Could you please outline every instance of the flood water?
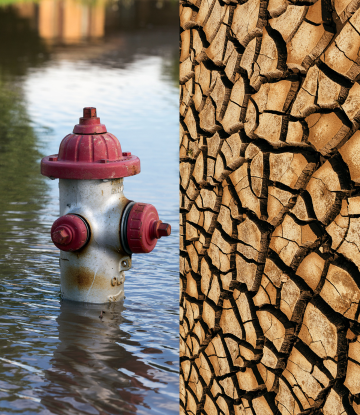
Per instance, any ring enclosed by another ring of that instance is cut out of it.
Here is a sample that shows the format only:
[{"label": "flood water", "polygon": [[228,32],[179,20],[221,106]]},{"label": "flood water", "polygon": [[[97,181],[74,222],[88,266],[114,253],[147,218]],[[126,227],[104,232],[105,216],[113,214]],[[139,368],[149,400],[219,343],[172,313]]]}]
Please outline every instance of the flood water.
[{"label": "flood water", "polygon": [[[178,414],[178,159],[177,36],[177,3],[169,0],[130,0],[112,1],[42,0],[18,4],[0,1],[0,414]],[[58,214],[58,183],[40,175],[40,161],[43,156],[56,153],[61,139],[72,130],[85,106],[95,106],[103,124],[120,139],[123,151],[130,151],[141,159],[142,173],[124,180],[124,193],[131,200],[155,204],[162,220],[172,224],[172,236],[161,239],[151,254],[133,256],[133,268],[126,273],[125,298],[121,303],[102,305],[79,304],[60,300],[59,252],[52,244],[49,231]]]}]

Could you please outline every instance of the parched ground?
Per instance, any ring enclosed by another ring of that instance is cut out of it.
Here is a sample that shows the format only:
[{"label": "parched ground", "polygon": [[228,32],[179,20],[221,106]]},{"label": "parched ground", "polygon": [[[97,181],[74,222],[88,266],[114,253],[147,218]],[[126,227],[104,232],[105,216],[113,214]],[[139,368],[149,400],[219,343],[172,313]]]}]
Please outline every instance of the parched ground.
[{"label": "parched ground", "polygon": [[180,73],[181,95],[180,107],[181,241],[181,413],[191,415],[360,414],[360,130],[360,56],[360,0],[268,0],[183,0],[180,8],[181,34]]}]

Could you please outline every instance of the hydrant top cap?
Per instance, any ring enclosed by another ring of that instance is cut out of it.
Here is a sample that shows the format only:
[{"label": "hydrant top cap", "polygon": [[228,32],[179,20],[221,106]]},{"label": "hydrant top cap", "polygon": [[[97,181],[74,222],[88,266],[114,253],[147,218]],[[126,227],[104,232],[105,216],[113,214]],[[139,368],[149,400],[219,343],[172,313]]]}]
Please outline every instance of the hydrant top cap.
[{"label": "hydrant top cap", "polygon": [[114,135],[107,132],[105,125],[101,124],[94,107],[85,107],[83,110],[83,117],[81,117],[79,123],[74,127],[73,134],[68,134],[62,141],[59,148],[59,154],[49,156],[42,159],[41,164],[41,173],[46,176],[53,178],[84,180],[107,179],[119,178],[131,176],[140,173],[140,159],[129,152],[122,152],[121,146],[119,141]]},{"label": "hydrant top cap", "polygon": [[97,115],[96,108],[94,107],[84,107],[83,110],[83,116],[79,120],[79,124],[75,125],[73,132],[75,134],[99,134],[107,132],[106,126],[100,123],[100,119]]}]

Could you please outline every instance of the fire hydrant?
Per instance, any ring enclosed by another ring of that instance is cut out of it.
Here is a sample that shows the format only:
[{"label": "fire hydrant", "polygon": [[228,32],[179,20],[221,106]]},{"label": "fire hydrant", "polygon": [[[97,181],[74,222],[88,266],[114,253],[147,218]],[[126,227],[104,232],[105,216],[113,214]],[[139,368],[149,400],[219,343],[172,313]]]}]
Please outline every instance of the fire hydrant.
[{"label": "fire hydrant", "polygon": [[86,107],[78,125],[74,127],[73,133],[66,136],[61,142],[58,154],[43,158],[41,162],[41,174],[52,179],[59,178],[60,217],[55,221],[51,229],[51,237],[55,246],[60,249],[61,293],[62,298],[76,301],[94,303],[103,303],[120,300],[124,293],[125,271],[131,269],[132,253],[148,253],[152,251],[160,237],[171,235],[171,226],[161,221],[154,206],[128,200],[123,193],[123,178],[140,173],[140,159],[129,152],[122,152],[120,142],[114,135],[109,133],[96,114],[96,108]]}]

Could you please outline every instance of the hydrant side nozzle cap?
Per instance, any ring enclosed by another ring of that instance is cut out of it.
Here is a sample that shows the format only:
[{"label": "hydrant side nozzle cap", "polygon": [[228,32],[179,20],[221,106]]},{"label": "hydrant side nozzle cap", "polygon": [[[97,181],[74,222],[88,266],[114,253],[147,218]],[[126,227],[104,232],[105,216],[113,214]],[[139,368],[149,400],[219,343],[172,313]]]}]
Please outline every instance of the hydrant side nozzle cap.
[{"label": "hydrant side nozzle cap", "polygon": [[89,232],[89,228],[85,220],[81,217],[77,215],[71,214],[66,215],[62,216],[55,221],[51,229],[51,238],[55,246],[60,249],[64,251],[76,251],[80,249],[85,246],[89,239],[90,234]]},{"label": "hydrant side nozzle cap", "polygon": [[140,203],[135,203],[131,209],[127,219],[126,230],[128,247],[132,253],[150,253],[155,247],[158,239],[163,236],[169,236],[171,232],[171,226],[159,220],[158,212],[154,206],[150,204]]}]

